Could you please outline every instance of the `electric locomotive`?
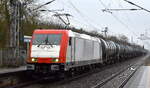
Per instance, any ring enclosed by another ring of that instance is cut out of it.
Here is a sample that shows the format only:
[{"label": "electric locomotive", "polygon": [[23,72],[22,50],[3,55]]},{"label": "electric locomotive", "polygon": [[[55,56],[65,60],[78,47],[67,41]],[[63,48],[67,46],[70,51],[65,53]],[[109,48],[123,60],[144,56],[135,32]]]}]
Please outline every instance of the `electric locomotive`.
[{"label": "electric locomotive", "polygon": [[30,43],[30,54],[28,59],[27,60],[27,70],[31,70],[35,72],[47,73],[54,72],[61,72],[68,71],[71,69],[81,67],[89,67],[95,65],[106,63],[113,63],[119,61],[124,57],[128,57],[127,58],[138,56],[143,54],[144,49],[138,48],[139,49],[135,49],[131,46],[128,46],[123,44],[119,44],[112,41],[107,41],[100,38],[94,37],[84,34],[77,33],[70,30],[66,30],[46,29],[39,30],[41,29],[38,29],[33,32],[33,34],[32,39]]}]

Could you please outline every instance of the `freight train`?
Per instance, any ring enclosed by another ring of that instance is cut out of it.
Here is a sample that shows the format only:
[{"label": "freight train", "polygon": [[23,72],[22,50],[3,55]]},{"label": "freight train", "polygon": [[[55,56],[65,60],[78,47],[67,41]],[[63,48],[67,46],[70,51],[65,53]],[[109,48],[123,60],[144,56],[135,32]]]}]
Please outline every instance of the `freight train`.
[{"label": "freight train", "polygon": [[71,71],[74,69],[84,68],[88,68],[99,65],[103,64],[107,64],[114,63],[136,57],[141,56],[146,53],[146,50],[140,47],[131,46],[123,44],[120,44],[109,40],[105,40],[101,38],[97,37],[93,37],[88,35],[74,32],[70,30],[60,30],[52,29],[48,30],[46,29],[40,30],[42,29],[38,29],[33,32],[33,34],[32,39],[30,45],[30,56],[27,60],[27,70],[28,70],[41,73],[60,72],[64,72]]}]

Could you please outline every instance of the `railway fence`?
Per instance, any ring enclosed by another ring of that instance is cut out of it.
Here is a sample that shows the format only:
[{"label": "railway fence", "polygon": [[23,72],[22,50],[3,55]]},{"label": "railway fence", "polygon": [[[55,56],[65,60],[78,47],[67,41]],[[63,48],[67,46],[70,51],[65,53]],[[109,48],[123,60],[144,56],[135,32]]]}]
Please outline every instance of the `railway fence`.
[{"label": "railway fence", "polygon": [[19,57],[18,55],[16,59],[15,52],[16,52],[14,48],[10,49],[0,49],[0,65],[1,67],[6,66],[11,66],[9,67],[14,66],[18,66],[25,65],[25,60],[27,57],[26,50],[22,49],[19,50]]}]

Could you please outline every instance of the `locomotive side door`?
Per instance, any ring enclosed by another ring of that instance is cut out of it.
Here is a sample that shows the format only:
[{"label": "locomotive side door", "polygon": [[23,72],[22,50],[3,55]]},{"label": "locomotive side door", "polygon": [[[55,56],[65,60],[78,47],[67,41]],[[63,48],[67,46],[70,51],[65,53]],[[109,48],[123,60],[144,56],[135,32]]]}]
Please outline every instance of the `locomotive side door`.
[{"label": "locomotive side door", "polygon": [[72,36],[70,42],[71,40],[71,63],[72,65],[75,64],[75,38],[73,37]]}]

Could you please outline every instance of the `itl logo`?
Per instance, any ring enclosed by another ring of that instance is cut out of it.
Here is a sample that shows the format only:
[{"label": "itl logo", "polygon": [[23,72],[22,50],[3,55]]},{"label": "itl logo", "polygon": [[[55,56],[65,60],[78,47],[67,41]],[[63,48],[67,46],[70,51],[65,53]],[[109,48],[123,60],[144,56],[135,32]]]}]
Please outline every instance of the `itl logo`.
[{"label": "itl logo", "polygon": [[54,48],[54,46],[52,45],[43,45],[39,47],[43,49],[48,48],[46,49]]}]

